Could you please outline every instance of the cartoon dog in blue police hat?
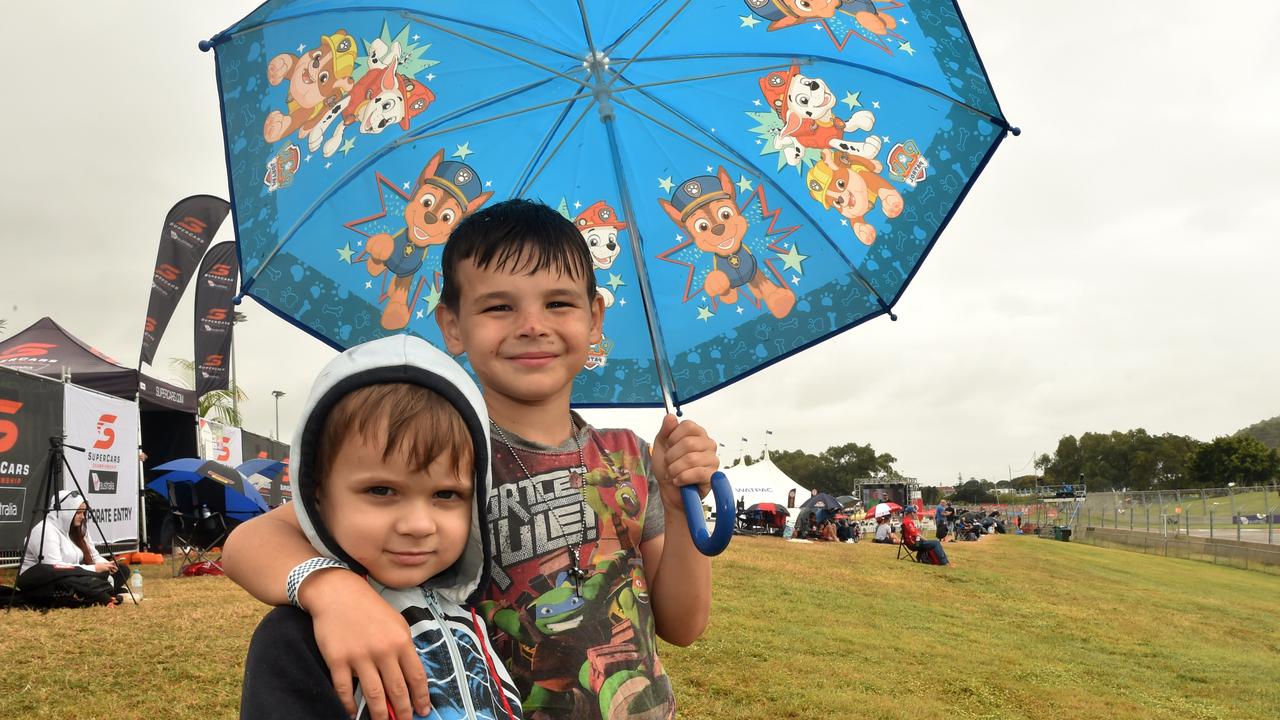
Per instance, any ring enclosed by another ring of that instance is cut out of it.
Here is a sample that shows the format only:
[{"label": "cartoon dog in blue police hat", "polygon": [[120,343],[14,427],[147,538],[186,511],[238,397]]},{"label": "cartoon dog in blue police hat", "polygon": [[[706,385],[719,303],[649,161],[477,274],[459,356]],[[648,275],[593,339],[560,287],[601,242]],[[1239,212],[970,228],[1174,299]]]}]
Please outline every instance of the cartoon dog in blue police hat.
[{"label": "cartoon dog in blue police hat", "polygon": [[735,188],[726,170],[720,166],[716,176],[704,175],[686,179],[674,191],[670,200],[659,198],[660,205],[677,226],[687,233],[697,247],[712,256],[713,268],[706,278],[702,288],[708,295],[725,303],[737,303],[739,287],[748,286],[756,297],[762,300],[775,317],[784,318],[795,304],[795,295],[788,287],[774,283],[762,269],[748,247],[742,244],[750,225],[737,207]]},{"label": "cartoon dog in blue police hat", "polygon": [[368,272],[375,277],[388,270],[394,277],[386,296],[388,302],[381,319],[382,328],[389,330],[399,330],[409,323],[412,308],[421,293],[423,281],[419,282],[410,302],[410,290],[414,278],[431,246],[445,244],[453,230],[463,218],[479,209],[494,194],[483,190],[483,184],[477,172],[465,162],[445,161],[443,148],[435,154],[423,169],[413,195],[404,210],[405,227],[394,234],[380,233],[369,238],[366,247]]},{"label": "cartoon dog in blue police hat", "polygon": [[832,18],[841,5],[843,0],[744,0],[747,7],[756,15],[770,22],[767,29],[773,31],[805,23],[811,20]]}]

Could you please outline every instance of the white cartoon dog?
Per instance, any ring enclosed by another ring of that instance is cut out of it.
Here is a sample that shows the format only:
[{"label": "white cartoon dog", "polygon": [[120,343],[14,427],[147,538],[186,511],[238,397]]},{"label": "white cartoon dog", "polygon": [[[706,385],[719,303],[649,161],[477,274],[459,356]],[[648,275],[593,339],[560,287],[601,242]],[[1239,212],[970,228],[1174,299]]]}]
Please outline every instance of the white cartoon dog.
[{"label": "white cartoon dog", "polygon": [[[422,112],[434,99],[434,94],[417,80],[397,73],[401,49],[399,43],[394,43],[389,47],[380,39],[375,39],[370,45],[368,68],[349,93],[325,113],[321,121],[308,135],[309,150],[313,152],[323,143],[323,155],[328,158],[340,149],[345,128],[356,123],[361,134],[378,134],[392,124],[399,124],[403,130],[409,130],[409,120]],[[339,117],[343,118],[328,141],[324,141],[324,134]]]},{"label": "white cartoon dog", "polygon": [[[583,211],[574,221],[588,246],[594,270],[610,269],[622,249],[617,238],[619,232],[627,228],[627,224],[618,221],[616,212],[603,201],[597,201]],[[615,299],[612,291],[598,283],[597,291],[603,299],[606,308],[614,305]]]},{"label": "white cartoon dog", "polygon": [[852,142],[844,139],[845,131],[860,130],[868,133],[874,127],[875,115],[868,110],[858,110],[847,120],[843,120],[833,114],[837,99],[824,80],[801,75],[798,66],[793,65],[787,71],[774,71],[759,79],[760,87],[770,106],[785,123],[773,141],[773,147],[781,152],[788,165],[795,166],[799,165],[807,149],[834,149],[874,160],[881,147],[881,138],[870,134],[861,142]]}]

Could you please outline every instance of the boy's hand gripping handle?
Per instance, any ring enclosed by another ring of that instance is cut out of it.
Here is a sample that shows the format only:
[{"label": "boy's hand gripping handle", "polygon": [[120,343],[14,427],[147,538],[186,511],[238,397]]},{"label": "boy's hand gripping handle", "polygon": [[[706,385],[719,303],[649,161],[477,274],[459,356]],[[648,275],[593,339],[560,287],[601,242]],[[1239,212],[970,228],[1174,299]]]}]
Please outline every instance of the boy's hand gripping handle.
[{"label": "boy's hand gripping handle", "polygon": [[711,476],[711,488],[714,499],[716,520],[713,533],[708,534],[704,516],[702,502],[696,487],[687,485],[681,488],[686,517],[695,546],[706,556],[716,556],[725,550],[731,539],[736,517],[732,488],[725,474],[718,471]]}]

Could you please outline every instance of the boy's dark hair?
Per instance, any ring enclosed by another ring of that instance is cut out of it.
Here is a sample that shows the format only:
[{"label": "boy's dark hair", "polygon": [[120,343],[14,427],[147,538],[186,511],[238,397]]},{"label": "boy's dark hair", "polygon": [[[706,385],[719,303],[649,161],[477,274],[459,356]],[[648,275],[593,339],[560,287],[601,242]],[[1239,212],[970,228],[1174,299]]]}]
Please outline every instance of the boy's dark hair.
[{"label": "boy's dark hair", "polygon": [[596,294],[594,268],[586,242],[573,223],[545,204],[518,198],[500,202],[484,208],[466,217],[450,234],[442,255],[443,284],[440,302],[451,310],[457,311],[460,297],[456,268],[462,262],[470,260],[481,269],[493,269],[533,274],[547,269],[585,280],[588,300],[593,300]]},{"label": "boy's dark hair", "polygon": [[384,461],[397,452],[403,452],[412,471],[423,472],[440,456],[447,454],[460,478],[471,480],[474,455],[471,436],[463,419],[455,407],[440,395],[422,386],[408,383],[379,383],[358,388],[342,397],[327,414],[315,458],[314,476],[316,488],[322,487],[346,438],[356,433],[372,444],[385,444],[382,456]]}]

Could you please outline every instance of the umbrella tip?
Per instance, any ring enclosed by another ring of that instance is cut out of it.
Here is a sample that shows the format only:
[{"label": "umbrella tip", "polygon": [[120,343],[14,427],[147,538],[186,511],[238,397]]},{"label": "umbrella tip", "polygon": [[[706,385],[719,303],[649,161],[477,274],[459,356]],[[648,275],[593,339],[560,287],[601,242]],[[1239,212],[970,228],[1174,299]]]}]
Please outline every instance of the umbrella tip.
[{"label": "umbrella tip", "polygon": [[1012,135],[1016,137],[1020,135],[1022,131],[1018,127],[1010,126],[1009,130]]},{"label": "umbrella tip", "polygon": [[200,40],[198,44],[199,49],[203,52],[207,52],[212,49],[213,45],[212,40]]}]

